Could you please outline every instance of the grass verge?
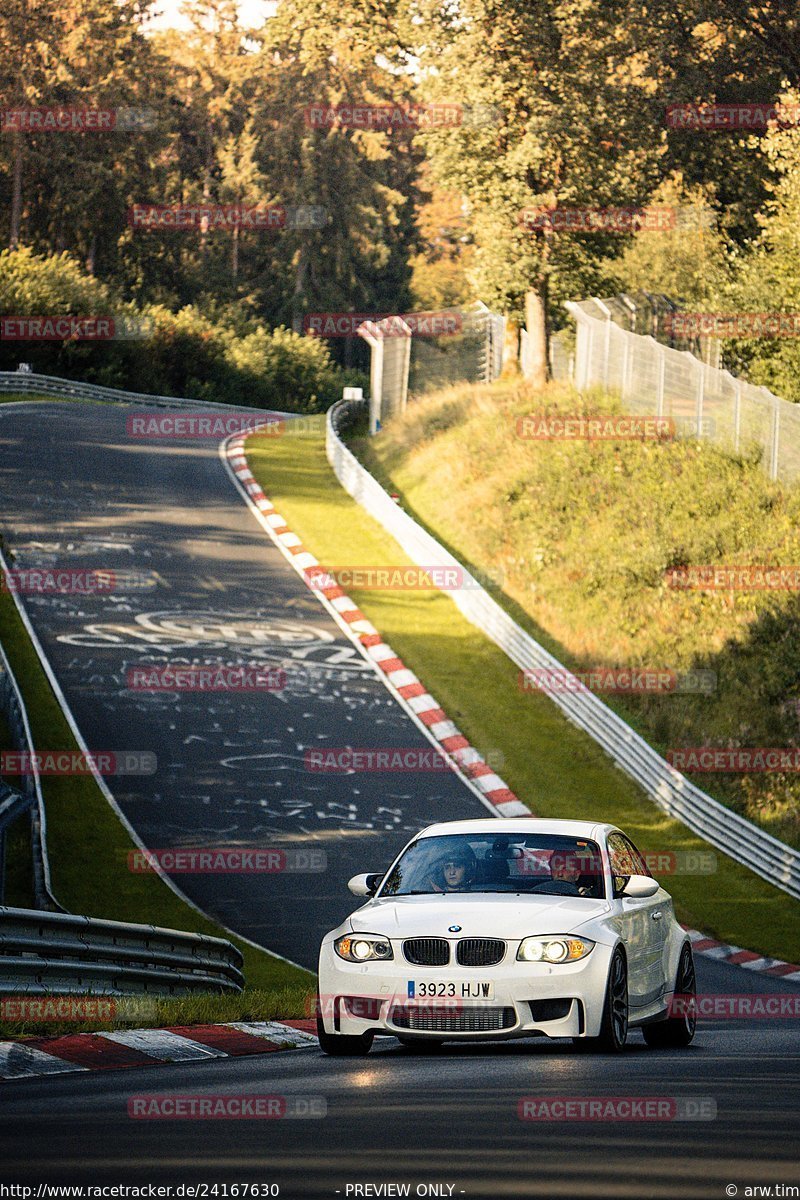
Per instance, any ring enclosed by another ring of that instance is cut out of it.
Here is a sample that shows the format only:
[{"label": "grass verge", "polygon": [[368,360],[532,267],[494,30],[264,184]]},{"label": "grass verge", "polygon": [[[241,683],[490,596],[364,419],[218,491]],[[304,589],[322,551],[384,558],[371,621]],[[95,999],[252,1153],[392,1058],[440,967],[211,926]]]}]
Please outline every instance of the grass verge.
[{"label": "grass verge", "polygon": [[[551,418],[620,412],[620,402],[599,392],[583,399],[559,383],[538,394],[527,385],[501,382],[490,386],[452,388],[414,404],[377,439],[358,438],[353,447],[376,477],[402,496],[403,506],[458,556],[502,581],[497,598],[516,620],[572,670],[636,668],[671,672],[677,687],[628,695],[604,691],[602,698],[663,755],[688,747],[785,748],[800,756],[800,592],[800,486],[786,487],[770,481],[756,453],[727,454],[707,441],[688,439],[550,439],[530,436],[538,424],[529,414]],[[781,840],[800,848],[800,773],[789,765],[783,770],[697,772],[689,775],[701,788]],[[745,566],[755,578],[741,587],[730,570]],[[764,566],[783,568],[777,588],[765,575]]]},{"label": "grass verge", "polygon": [[238,1021],[260,1021],[307,1018],[313,1014],[315,992],[306,982],[266,989],[248,988],[243,993],[222,995],[203,993],[178,997],[136,996],[86,998],[96,1005],[97,1017],[81,1020],[7,1019],[0,1026],[2,1036],[14,1038],[56,1036],[74,1033],[224,1023]]},{"label": "grass verge", "polygon": [[[604,820],[620,825],[647,852],[708,850],[707,844],[660,811],[584,734],[569,723],[543,694],[520,694],[515,665],[477,629],[466,622],[445,593],[349,590],[351,596],[479,750],[504,758],[501,772],[511,788],[540,816]],[[325,566],[363,565],[378,566],[408,565],[408,561],[392,538],[340,488],[325,458],[322,426],[317,436],[271,438],[257,435],[248,440],[248,459],[254,475],[294,531]],[[711,876],[674,875],[664,881],[675,900],[678,917],[720,939],[794,962],[800,960],[800,926],[797,903],[735,862],[717,853],[717,871]]]}]

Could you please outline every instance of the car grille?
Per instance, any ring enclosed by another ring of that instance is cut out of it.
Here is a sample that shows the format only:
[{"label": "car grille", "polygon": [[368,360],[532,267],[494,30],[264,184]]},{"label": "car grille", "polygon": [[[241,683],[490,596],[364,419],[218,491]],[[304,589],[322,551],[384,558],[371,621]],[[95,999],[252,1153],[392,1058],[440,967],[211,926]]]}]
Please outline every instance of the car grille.
[{"label": "car grille", "polygon": [[503,959],[506,949],[506,944],[503,940],[484,938],[465,938],[458,942],[456,950],[456,957],[459,964],[466,966],[479,967],[496,965]]},{"label": "car grille", "polygon": [[443,966],[448,964],[450,959],[450,949],[448,941],[442,938],[418,938],[404,940],[403,951],[406,959],[413,964],[423,966]]},{"label": "car grille", "polygon": [[434,1005],[420,1006],[395,1006],[391,1009],[390,1022],[400,1029],[412,1031],[439,1032],[489,1032],[512,1028],[516,1023],[516,1013],[514,1007],[467,1007],[462,1005],[455,1009]]}]

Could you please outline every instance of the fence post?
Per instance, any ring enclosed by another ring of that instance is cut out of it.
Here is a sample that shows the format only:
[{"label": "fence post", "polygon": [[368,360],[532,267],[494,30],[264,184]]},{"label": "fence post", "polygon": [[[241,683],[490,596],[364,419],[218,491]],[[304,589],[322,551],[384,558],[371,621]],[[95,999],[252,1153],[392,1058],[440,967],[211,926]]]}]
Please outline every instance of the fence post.
[{"label": "fence post", "polygon": [[612,323],[610,312],[606,318],[604,348],[604,356],[603,379],[604,385],[607,389],[609,382],[610,364],[611,327]]},{"label": "fence post", "polygon": [[579,321],[576,344],[576,356],[577,360],[576,377],[576,386],[579,391],[585,390],[589,382],[594,340],[594,322],[583,323]]},{"label": "fence post", "polygon": [[780,406],[781,402],[779,398],[773,395],[772,432],[771,452],[770,461],[770,478],[775,481],[778,477],[779,455],[780,423]]},{"label": "fence post", "polygon": [[629,378],[628,379],[632,356],[631,354],[630,339],[627,331],[623,331],[623,356],[621,386],[621,396],[624,402],[628,392]]},{"label": "fence post", "polygon": [[658,351],[658,368],[656,397],[657,409],[657,418],[664,418],[665,380],[666,354],[664,347],[656,343]]},{"label": "fence post", "polygon": [[734,418],[734,453],[738,454],[740,449],[741,411],[742,382],[737,379],[735,381]]},{"label": "fence post", "polygon": [[695,435],[698,439],[701,435],[703,417],[704,398],[705,388],[705,374],[706,368],[704,363],[698,362],[698,381],[696,399],[696,429]]}]

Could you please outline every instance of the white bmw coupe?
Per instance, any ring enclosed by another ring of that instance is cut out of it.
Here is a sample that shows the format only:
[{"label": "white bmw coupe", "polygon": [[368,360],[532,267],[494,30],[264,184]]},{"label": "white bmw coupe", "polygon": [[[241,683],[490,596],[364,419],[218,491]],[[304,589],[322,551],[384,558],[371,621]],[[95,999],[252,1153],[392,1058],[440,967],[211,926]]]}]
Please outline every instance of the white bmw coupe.
[{"label": "white bmw coupe", "polygon": [[320,952],[317,1021],[321,1049],[331,1055],[361,1055],[369,1052],[375,1034],[392,1035],[419,1052],[449,1041],[467,1042],[531,1036],[570,1037],[583,1046],[606,1052],[622,1051],[630,1027],[640,1027],[650,1047],[687,1047],[695,1033],[695,974],[690,940],[675,919],[671,897],[650,874],[643,857],[626,835],[613,826],[583,821],[493,818],[436,824],[418,832],[384,874],[360,874],[349,881],[350,891],[368,901],[323,939]]}]

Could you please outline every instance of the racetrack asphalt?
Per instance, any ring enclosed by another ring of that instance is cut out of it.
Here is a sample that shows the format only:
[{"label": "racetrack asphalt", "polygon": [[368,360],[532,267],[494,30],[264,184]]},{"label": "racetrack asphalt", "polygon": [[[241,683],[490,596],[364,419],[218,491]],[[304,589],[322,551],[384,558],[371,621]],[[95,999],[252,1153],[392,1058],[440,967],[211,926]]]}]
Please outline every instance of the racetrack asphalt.
[{"label": "racetrack asphalt", "polygon": [[[93,594],[23,595],[23,603],[90,750],[156,754],[157,769],[150,775],[104,775],[121,810],[148,849],[227,846],[325,851],[327,870],[295,873],[174,874],[175,882],[199,907],[231,929],[305,967],[314,968],[320,937],[352,911],[346,880],[358,871],[383,870],[415,831],[435,821],[488,815],[487,809],[452,771],[321,773],[306,768],[306,751],[327,748],[432,750],[431,743],[389,693],[373,664],[368,663],[303,584],[248,510],[218,455],[219,438],[146,440],[128,435],[128,417],[143,410],[126,406],[40,402],[0,406],[0,528],[17,570],[44,566],[114,571],[114,589]],[[285,687],[275,691],[145,693],[128,687],[130,671],[144,665],[257,665],[285,672]]]},{"label": "racetrack asphalt", "polygon": [[[378,1038],[368,1058],[332,1059],[314,1048],[246,1058],[35,1079],[0,1084],[0,1181],[17,1184],[278,1184],[282,1198],[381,1196],[381,1191],[347,1192],[348,1185],[409,1185],[409,1196],[427,1184],[453,1186],[452,1197],[597,1197],[668,1198],[723,1197],[728,1183],[738,1187],[799,1184],[800,1045],[796,1020],[704,1021],[691,1048],[653,1052],[635,1032],[621,1057],[581,1054],[568,1043],[538,1040],[445,1047],[434,1055],[415,1056],[392,1038]],[[528,1097],[551,1105],[560,1097],[586,1101],[590,1096],[621,1101],[642,1097],[682,1103],[684,1113],[712,1115],[712,1120],[521,1120],[519,1102]],[[140,1119],[132,1100],[176,1097],[225,1098],[227,1104],[260,1096],[286,1098],[289,1110],[301,1100],[325,1116],[263,1119]],[[800,994],[798,986],[756,977],[734,966],[699,958],[698,979],[701,994]]]},{"label": "racetrack asphalt", "polygon": [[[304,965],[313,967],[319,936],[355,907],[345,880],[358,869],[380,869],[414,830],[435,820],[484,815],[486,810],[455,775],[321,775],[304,769],[304,750],[322,745],[428,747],[426,740],[261,531],[219,462],[216,442],[136,442],[126,435],[125,408],[51,403],[0,408],[0,494],[4,536],[18,567],[50,565],[149,573],[149,585],[102,595],[25,597],[27,610],[90,748],[155,752],[156,774],[108,778],[116,800],[144,842],[153,848],[227,844],[324,848],[329,870],[313,875],[177,875],[176,881],[192,900],[226,925]],[[392,1039],[378,1039],[367,1059],[330,1059],[314,1048],[277,1054],[6,1082],[0,1089],[1,1184],[278,1184],[281,1197],[387,1196],[385,1184],[410,1185],[408,1194],[477,1197],[721,1197],[751,1186],[799,1186],[800,1047],[796,1020],[703,1021],[694,1046],[682,1051],[650,1051],[636,1032],[622,1057],[580,1054],[569,1044],[540,1040],[456,1046],[420,1058]],[[128,668],[151,663],[268,663],[287,671],[287,688],[277,693],[142,695],[125,687]],[[325,1116],[272,1119],[139,1119],[129,1114],[133,1097],[274,1095],[306,1103]],[[522,1099],[660,1098],[713,1119],[638,1121],[520,1119]],[[697,963],[701,994],[799,994],[800,987],[701,957]]]}]

